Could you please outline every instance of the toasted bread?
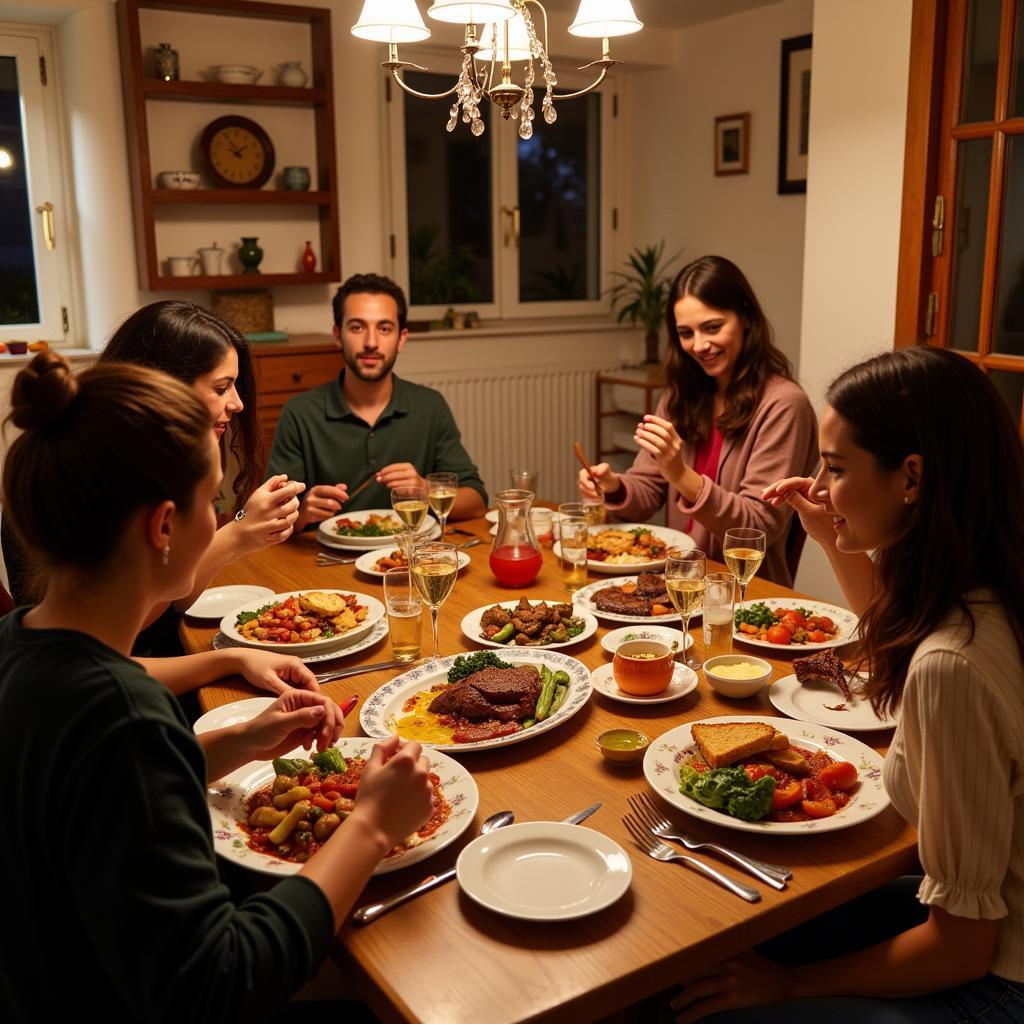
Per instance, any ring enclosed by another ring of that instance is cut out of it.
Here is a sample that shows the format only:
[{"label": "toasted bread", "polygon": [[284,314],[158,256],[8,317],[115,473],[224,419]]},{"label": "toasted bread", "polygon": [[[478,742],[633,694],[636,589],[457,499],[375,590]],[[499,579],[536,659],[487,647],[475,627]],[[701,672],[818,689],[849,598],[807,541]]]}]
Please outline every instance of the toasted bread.
[{"label": "toasted bread", "polygon": [[312,591],[300,595],[299,600],[300,607],[307,612],[327,617],[339,616],[348,608],[343,596],[316,591]]},{"label": "toasted bread", "polygon": [[796,777],[810,776],[811,768],[806,759],[793,748],[788,747],[780,751],[774,750],[765,752],[763,756],[771,764]]},{"label": "toasted bread", "polygon": [[762,723],[723,722],[719,723],[697,723],[692,726],[691,733],[701,753],[703,760],[712,768],[724,767],[743,759],[766,751],[785,749],[788,745],[788,739],[772,726]]}]

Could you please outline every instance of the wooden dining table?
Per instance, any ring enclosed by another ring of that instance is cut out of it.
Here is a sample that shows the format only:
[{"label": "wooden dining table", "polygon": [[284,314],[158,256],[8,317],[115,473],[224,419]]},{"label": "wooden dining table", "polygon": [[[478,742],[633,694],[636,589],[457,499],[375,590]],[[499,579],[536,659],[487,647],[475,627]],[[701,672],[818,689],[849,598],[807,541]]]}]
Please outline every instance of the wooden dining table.
[{"label": "wooden dining table", "polygon": [[[714,693],[699,672],[698,689],[672,702],[643,706],[619,702],[595,692],[580,711],[557,727],[499,749],[456,754],[477,783],[481,797],[476,819],[459,840],[430,859],[371,880],[359,903],[379,899],[451,866],[486,816],[500,810],[513,810],[517,822],[558,821],[599,800],[601,807],[585,824],[617,841],[630,855],[633,873],[631,888],[613,905],[591,916],[565,922],[525,921],[502,916],[473,903],[454,882],[422,895],[361,929],[347,922],[336,937],[335,958],[380,1020],[456,1024],[599,1020],[915,868],[916,833],[891,807],[851,828],[819,834],[771,835],[729,830],[660,804],[669,818],[697,838],[719,842],[759,859],[789,866],[794,872],[785,891],[776,891],[713,855],[696,855],[762,892],[760,903],[748,903],[688,867],[649,859],[632,841],[621,818],[629,811],[628,797],[649,790],[641,766],[613,767],[601,757],[595,737],[613,727],[636,727],[654,738],[685,722],[717,716],[778,715],[765,690],[749,699],[729,700]],[[480,648],[459,629],[462,618],[474,608],[526,597],[565,600],[557,557],[546,549],[539,577],[526,588],[500,588],[489,568],[490,524],[481,519],[456,525],[485,541],[467,551],[470,559],[440,613],[441,654],[454,654]],[[383,598],[380,579],[360,574],[352,565],[318,566],[316,535],[309,533],[248,556],[222,570],[213,584],[259,584],[280,592],[311,588],[343,589]],[[373,671],[323,686],[339,702],[355,693],[361,703],[401,670]],[[199,694],[203,711],[256,694],[240,677],[205,686]],[[599,637],[622,623],[602,621],[596,636],[563,650],[592,670],[611,661]],[[210,649],[217,625],[185,618],[182,637],[189,653]],[[795,591],[754,578],[747,598],[792,600]],[[791,673],[792,652],[749,649],[773,664],[773,682]],[[390,660],[387,638],[344,661],[345,666]],[[891,731],[860,733],[858,738],[883,753],[891,740]],[[344,723],[345,736],[361,736],[358,709]],[[698,623],[693,631],[698,659],[703,647]],[[424,622],[424,653],[429,653],[429,626]]]}]

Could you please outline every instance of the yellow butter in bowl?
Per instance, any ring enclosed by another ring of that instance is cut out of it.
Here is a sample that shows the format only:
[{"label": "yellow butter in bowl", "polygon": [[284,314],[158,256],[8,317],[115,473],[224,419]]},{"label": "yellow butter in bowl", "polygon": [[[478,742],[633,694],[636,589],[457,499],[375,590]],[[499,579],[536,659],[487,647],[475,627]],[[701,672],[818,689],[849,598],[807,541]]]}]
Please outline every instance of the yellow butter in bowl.
[{"label": "yellow butter in bowl", "polygon": [[743,661],[731,664],[719,664],[714,669],[714,674],[729,679],[751,679],[760,677],[764,672],[763,668],[749,662]]}]

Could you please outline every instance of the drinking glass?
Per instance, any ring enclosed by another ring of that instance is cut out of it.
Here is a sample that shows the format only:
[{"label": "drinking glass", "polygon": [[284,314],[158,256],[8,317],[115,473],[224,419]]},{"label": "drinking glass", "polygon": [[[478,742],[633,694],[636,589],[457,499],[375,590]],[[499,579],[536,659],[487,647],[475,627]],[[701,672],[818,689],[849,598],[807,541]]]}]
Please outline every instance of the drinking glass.
[{"label": "drinking glass", "polygon": [[391,490],[391,506],[405,526],[402,536],[402,542],[407,561],[411,564],[411,551],[413,540],[427,513],[428,505],[428,493],[426,488],[419,486],[398,486]]},{"label": "drinking glass", "polygon": [[586,517],[586,512],[585,507],[581,501],[570,502],[559,504],[558,509],[559,517]]},{"label": "drinking glass", "polygon": [[733,644],[736,578],[732,573],[722,572],[706,574],[705,581],[703,623],[704,660],[714,656],[731,653]]},{"label": "drinking glass", "polygon": [[[666,552],[665,583],[670,600],[683,620],[685,634],[689,632],[689,619],[693,612],[701,608],[704,594],[704,578],[706,574],[706,557],[703,551],[696,549],[669,548]],[[691,668],[698,668],[700,664],[693,655],[691,646],[690,653],[684,656],[684,663]]]},{"label": "drinking glass", "polygon": [[440,521],[443,538],[445,532],[447,519],[457,497],[458,485],[458,475],[454,473],[439,472],[430,474],[426,477],[428,488],[428,501],[431,509]]},{"label": "drinking glass", "polygon": [[421,649],[422,600],[413,583],[413,578],[408,567],[387,569],[383,582],[384,594],[393,658],[398,661],[415,661],[420,657]]},{"label": "drinking glass", "polygon": [[530,491],[536,495],[537,491],[538,470],[524,467],[516,467],[509,470],[510,486],[513,489],[518,489]]},{"label": "drinking glass", "polygon": [[581,499],[585,515],[588,521],[591,526],[599,526],[604,524],[606,520],[606,510],[603,495],[595,499],[585,497]]},{"label": "drinking glass", "polygon": [[433,647],[433,660],[440,658],[438,631],[438,611],[454,587],[458,569],[458,553],[455,545],[438,542],[417,544],[412,548],[410,566],[416,587],[431,612]]},{"label": "drinking glass", "polygon": [[723,553],[726,564],[739,582],[741,594],[741,602],[745,601],[747,585],[756,573],[765,556],[766,548],[766,536],[763,530],[742,528],[726,530],[723,545]]},{"label": "drinking glass", "polygon": [[560,552],[563,569],[563,584],[566,590],[573,593],[587,583],[587,545],[589,533],[589,524],[585,517],[563,517],[558,524],[560,543]]}]

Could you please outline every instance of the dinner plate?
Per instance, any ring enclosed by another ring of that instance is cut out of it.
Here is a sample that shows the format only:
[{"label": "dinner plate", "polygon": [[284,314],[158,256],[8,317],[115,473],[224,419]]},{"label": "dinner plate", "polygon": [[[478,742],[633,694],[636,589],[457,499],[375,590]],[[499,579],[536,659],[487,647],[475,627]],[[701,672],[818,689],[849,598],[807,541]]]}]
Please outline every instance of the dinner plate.
[{"label": "dinner plate", "polygon": [[[591,696],[592,688],[589,670],[580,661],[559,652],[541,648],[517,648],[502,655],[502,660],[514,665],[546,665],[551,671],[564,670],[570,677],[569,690],[561,707],[547,719],[511,735],[468,743],[422,744],[453,753],[499,748],[527,740],[559,726],[581,710]],[[379,688],[364,702],[360,711],[360,723],[365,733],[376,738],[385,738],[396,733],[397,720],[403,716],[403,704],[418,692],[430,689],[435,684],[444,681],[458,654],[425,663],[399,675]]]},{"label": "dinner plate", "polygon": [[[373,626],[370,631],[349,644],[316,653],[300,653],[294,655],[306,664],[322,663],[337,660],[341,660],[375,645],[390,635],[387,620],[385,616]],[[247,646],[226,636],[219,630],[215,635],[212,642],[213,649],[219,650],[231,647],[240,647]],[[293,653],[285,648],[289,645],[264,645],[277,647],[284,653]]]},{"label": "dinner plate", "polygon": [[[461,626],[463,635],[472,642],[488,647],[512,650],[523,650],[513,642],[497,643],[481,636],[480,622],[482,615],[497,603],[511,612],[519,601],[499,601],[473,610],[462,619]],[[590,638],[596,633],[598,626],[597,620],[589,611],[573,606],[573,615],[583,619],[585,623],[583,631],[568,641],[546,644],[535,649],[549,650],[566,647],[580,643]],[[565,603],[561,597],[546,599],[549,605]],[[543,603],[541,599],[531,599],[529,603],[533,606]]]},{"label": "dinner plate", "polygon": [[[397,545],[398,534],[378,537],[339,536],[334,529],[338,521],[344,518],[350,519],[358,523],[363,523],[372,515],[398,519],[397,513],[389,509],[370,509],[347,513],[343,512],[320,523],[317,532],[317,539],[328,546],[364,550],[390,545]],[[415,536],[417,540],[432,539],[436,536],[440,536],[440,523],[428,512]]]},{"label": "dinner plate", "polygon": [[[608,523],[589,528],[589,534],[593,535],[610,530],[619,530],[628,531],[638,529],[647,530],[660,539],[667,548],[674,547],[689,550],[695,547],[693,539],[686,533],[657,525],[633,523]],[[630,574],[652,571],[659,571],[664,568],[666,559],[663,557],[643,562],[613,563],[588,558],[587,565],[588,571],[603,575]],[[560,557],[560,541],[554,543],[554,553]]]},{"label": "dinner plate", "polygon": [[607,653],[614,655],[619,645],[626,641],[637,640],[646,640],[664,643],[670,646],[676,642],[679,646],[677,657],[694,645],[694,640],[691,634],[666,626],[647,625],[643,626],[627,626],[608,631],[600,639],[601,646]]},{"label": "dinner plate", "polygon": [[[355,568],[368,575],[378,578],[383,579],[385,573],[374,568],[377,561],[388,553],[378,549],[365,552],[354,562]],[[470,564],[471,558],[463,551],[457,551],[459,571]]]},{"label": "dinner plate", "polygon": [[[261,873],[280,876],[295,874],[302,868],[301,864],[282,860],[250,848],[246,844],[247,835],[239,825],[245,816],[245,801],[249,794],[273,781],[275,774],[271,763],[251,762],[220,780],[210,783],[207,788],[215,851],[225,859]],[[455,760],[438,751],[427,750],[431,770],[439,776],[442,790],[451,807],[450,817],[435,834],[418,845],[379,862],[373,873],[378,875],[392,872],[426,859],[456,840],[473,821],[479,802],[478,788],[467,770]],[[373,740],[356,737],[341,737],[336,744],[346,758],[358,757],[369,758],[373,745]],[[284,756],[307,757],[308,752],[298,748]]]},{"label": "dinner plate", "polygon": [[185,615],[208,619],[219,619],[245,602],[264,603],[274,595],[270,588],[254,585],[229,585],[204,590],[194,603],[186,610]]},{"label": "dinner plate", "polygon": [[193,730],[196,735],[249,721],[275,702],[275,697],[266,696],[246,699],[218,706],[198,718],[193,725]]},{"label": "dinner plate", "polygon": [[812,615],[827,616],[832,619],[838,630],[836,638],[825,642],[784,645],[776,644],[753,637],[738,630],[734,629],[734,639],[744,643],[768,649],[781,654],[791,653],[798,654],[843,646],[855,640],[860,619],[850,610],[826,603],[800,598],[790,599],[767,599],[751,600],[737,603],[737,609],[751,606],[756,603],[766,603],[769,608],[804,609]]},{"label": "dinner plate", "polygon": [[505,916],[532,921],[570,920],[596,913],[615,903],[630,887],[633,872],[630,858],[623,848],[604,834],[582,826],[555,822],[531,822],[514,824],[476,838],[460,852],[456,865],[457,879],[465,895],[480,905]]},{"label": "dinner plate", "polygon": [[[815,680],[801,685],[793,673],[773,682],[768,691],[769,700],[780,711],[791,718],[849,731],[871,731],[894,728],[898,721],[897,717],[880,717],[875,714],[868,700],[855,696],[854,701],[846,701],[836,684]],[[844,705],[844,711],[834,710],[838,705]]]},{"label": "dinner plate", "polygon": [[220,624],[220,630],[228,639],[241,646],[264,650],[271,650],[300,656],[305,654],[318,653],[349,646],[352,642],[368,634],[385,616],[385,606],[376,598],[354,591],[319,588],[307,588],[302,590],[271,595],[264,604],[279,603],[290,597],[312,592],[341,595],[354,595],[359,605],[367,608],[366,618],[354,628],[339,635],[307,642],[280,644],[250,640],[241,635],[236,627],[237,616],[246,611],[253,611],[263,605],[247,602],[225,615]]},{"label": "dinner plate", "polygon": [[856,766],[859,783],[846,807],[829,817],[802,822],[746,822],[705,806],[679,792],[679,767],[682,761],[698,752],[690,728],[698,722],[690,722],[667,731],[651,744],[644,757],[644,774],[651,787],[675,807],[706,822],[741,831],[788,835],[798,835],[836,831],[857,825],[879,814],[890,802],[882,783],[882,755],[858,740],[814,723],[793,721],[775,717],[731,715],[702,720],[702,722],[761,723],[770,725],[786,734],[792,743],[810,749],[822,749],[835,759],[849,761]]},{"label": "dinner plate", "polygon": [[676,662],[674,666],[672,679],[665,691],[652,695],[642,696],[625,693],[619,689],[614,678],[613,664],[607,663],[592,671],[591,678],[594,691],[622,703],[642,705],[666,703],[682,697],[692,692],[698,686],[698,678],[691,668]]},{"label": "dinner plate", "polygon": [[[652,616],[641,616],[621,614],[598,609],[594,602],[593,597],[596,591],[610,587],[636,583],[634,576],[622,576],[604,580],[587,585],[576,592],[573,601],[601,619],[616,622],[651,625],[657,624],[681,623],[681,616],[673,609],[669,614]],[[701,612],[698,608],[690,617],[691,624],[700,620]]]}]

